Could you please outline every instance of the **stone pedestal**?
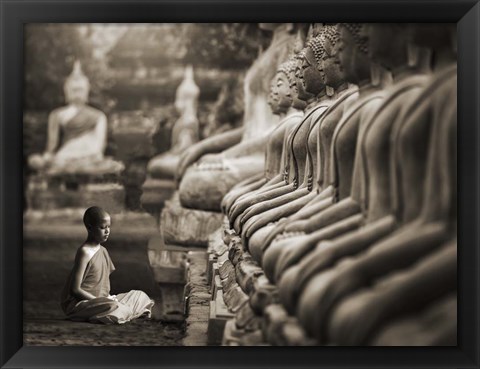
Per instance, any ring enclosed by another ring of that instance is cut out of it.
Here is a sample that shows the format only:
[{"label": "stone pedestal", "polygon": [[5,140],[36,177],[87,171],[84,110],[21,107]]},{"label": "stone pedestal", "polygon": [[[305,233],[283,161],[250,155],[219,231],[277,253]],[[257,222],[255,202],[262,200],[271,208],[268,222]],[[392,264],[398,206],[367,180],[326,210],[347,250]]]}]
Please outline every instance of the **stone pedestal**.
[{"label": "stone pedestal", "polygon": [[141,195],[140,200],[142,208],[154,216],[157,220],[159,222],[160,213],[166,201],[172,196],[175,191],[175,184],[173,180],[165,179],[156,179],[148,177],[141,187],[142,194]]},{"label": "stone pedestal", "polygon": [[160,218],[160,224],[164,238],[165,244],[180,245],[188,247],[193,246],[207,248],[210,234],[220,227],[223,217],[221,213],[210,212],[183,208],[180,204],[178,198],[178,193],[175,193],[172,199],[166,202]]}]

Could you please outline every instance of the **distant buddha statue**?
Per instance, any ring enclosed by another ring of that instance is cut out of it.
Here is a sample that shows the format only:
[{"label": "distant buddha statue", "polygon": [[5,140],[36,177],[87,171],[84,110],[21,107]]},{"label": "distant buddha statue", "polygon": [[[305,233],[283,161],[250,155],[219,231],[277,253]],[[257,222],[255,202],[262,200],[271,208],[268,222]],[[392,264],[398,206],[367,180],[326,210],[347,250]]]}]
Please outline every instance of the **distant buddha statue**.
[{"label": "distant buddha statue", "polygon": [[104,157],[104,151],[106,146],[107,128],[107,119],[105,114],[99,110],[87,105],[90,84],[88,79],[82,72],[80,62],[76,60],[72,72],[65,81],[64,90],[67,106],[56,109],[50,113],[48,120],[48,129],[47,146],[43,155],[35,154],[29,157],[28,162],[30,167],[39,172],[55,175],[64,173],[103,174],[120,173],[124,168],[123,164]]},{"label": "distant buddha statue", "polygon": [[223,144],[224,139],[222,135],[208,139],[208,145],[204,145],[200,141],[199,146],[203,146],[201,150],[186,162],[182,160],[177,175],[181,180],[179,186],[179,197],[181,205],[186,208],[211,211],[220,211],[222,198],[234,185],[254,175],[259,175],[264,171],[265,159],[265,147],[270,133],[278,123],[278,118],[274,116],[267,102],[269,91],[269,85],[276,72],[278,65],[285,60],[292,49],[295,37],[292,24],[263,25],[262,27],[273,31],[273,40],[268,49],[263,52],[248,71],[244,81],[245,98],[244,131],[232,133],[232,137],[225,137],[227,142],[234,142],[240,138],[240,142],[230,147]]},{"label": "distant buddha statue", "polygon": [[199,122],[197,116],[198,99],[200,91],[194,80],[192,66],[188,66],[185,70],[184,77],[176,92],[175,107],[181,116],[175,123],[173,127],[171,139],[171,147],[169,151],[161,154],[152,159],[148,165],[148,170],[151,176],[155,178],[169,178],[173,179],[180,160],[180,155],[188,148],[199,140]]}]

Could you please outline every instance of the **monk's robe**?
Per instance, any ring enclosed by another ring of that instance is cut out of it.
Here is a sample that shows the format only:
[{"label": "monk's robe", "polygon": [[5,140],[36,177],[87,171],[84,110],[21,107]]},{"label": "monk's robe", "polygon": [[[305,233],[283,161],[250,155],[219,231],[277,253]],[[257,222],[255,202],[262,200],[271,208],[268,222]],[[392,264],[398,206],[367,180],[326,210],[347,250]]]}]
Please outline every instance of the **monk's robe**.
[{"label": "monk's robe", "polygon": [[136,290],[116,295],[118,301],[111,300],[108,296],[110,295],[110,283],[109,276],[115,269],[114,265],[106,249],[102,245],[100,248],[93,256],[88,263],[83,276],[81,284],[81,288],[85,291],[97,297],[90,300],[80,300],[71,293],[73,280],[73,269],[70,274],[61,295],[61,307],[69,320],[78,321],[85,321],[94,323],[115,324],[122,324],[145,315],[150,318],[154,301],[149,298],[144,292]]}]

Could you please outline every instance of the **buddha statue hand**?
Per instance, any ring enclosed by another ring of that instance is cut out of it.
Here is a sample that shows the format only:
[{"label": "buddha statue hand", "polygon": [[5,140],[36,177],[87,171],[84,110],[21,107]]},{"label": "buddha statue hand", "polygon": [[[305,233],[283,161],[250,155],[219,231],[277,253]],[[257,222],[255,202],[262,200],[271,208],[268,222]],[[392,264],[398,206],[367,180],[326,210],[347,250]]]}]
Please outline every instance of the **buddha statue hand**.
[{"label": "buddha statue hand", "polygon": [[190,166],[201,158],[203,159],[210,158],[217,155],[205,155],[207,154],[218,153],[240,142],[244,128],[239,128],[210,137],[195,144],[185,150],[181,155],[176,175],[177,183],[181,180],[189,166]]},{"label": "buddha statue hand", "polygon": [[41,171],[48,168],[51,164],[53,159],[53,155],[48,152],[46,152],[42,154],[35,154],[31,155],[28,159],[28,163],[29,167],[37,171]]}]

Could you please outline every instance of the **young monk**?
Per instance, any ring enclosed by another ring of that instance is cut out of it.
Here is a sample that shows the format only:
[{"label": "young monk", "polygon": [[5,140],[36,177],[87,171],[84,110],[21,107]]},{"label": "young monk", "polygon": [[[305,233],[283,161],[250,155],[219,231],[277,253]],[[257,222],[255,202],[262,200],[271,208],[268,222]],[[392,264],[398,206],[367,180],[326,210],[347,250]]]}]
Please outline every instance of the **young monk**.
[{"label": "young monk", "polygon": [[68,319],[76,321],[86,321],[95,323],[114,324],[122,324],[142,316],[151,317],[151,312],[154,302],[142,291],[134,290],[114,296],[110,295],[110,285],[109,276],[115,269],[107,250],[100,244],[107,241],[110,234],[111,218],[107,211],[95,206],[87,209],[84,215],[83,220],[88,233],[87,239],[77,250],[73,268],[64,287],[61,298],[61,306]]}]

